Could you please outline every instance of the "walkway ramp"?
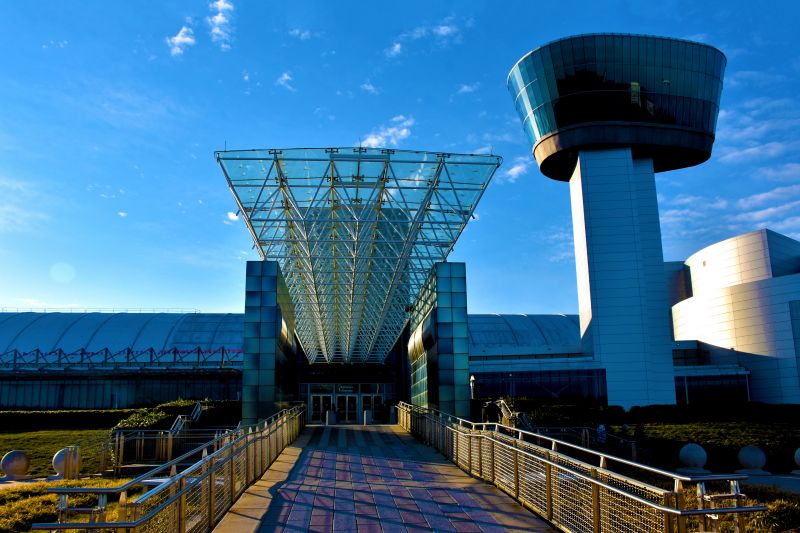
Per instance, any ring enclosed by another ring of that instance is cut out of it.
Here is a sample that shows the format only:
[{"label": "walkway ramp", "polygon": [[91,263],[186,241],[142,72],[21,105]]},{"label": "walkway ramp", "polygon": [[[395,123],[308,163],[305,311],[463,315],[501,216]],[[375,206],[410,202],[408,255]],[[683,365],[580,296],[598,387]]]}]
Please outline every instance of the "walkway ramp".
[{"label": "walkway ramp", "polygon": [[437,531],[492,532],[508,531],[551,532],[555,530],[492,485],[471,477],[430,448],[418,442],[398,425],[375,425],[371,426],[308,426],[298,439],[284,451],[261,479],[247,489],[213,531],[221,533],[264,531],[371,532]]}]

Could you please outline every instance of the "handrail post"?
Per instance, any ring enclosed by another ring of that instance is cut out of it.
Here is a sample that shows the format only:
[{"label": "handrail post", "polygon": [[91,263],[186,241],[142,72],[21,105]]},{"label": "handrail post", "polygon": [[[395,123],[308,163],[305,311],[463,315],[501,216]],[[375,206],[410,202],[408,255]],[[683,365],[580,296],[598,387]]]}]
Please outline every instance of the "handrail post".
[{"label": "handrail post", "polygon": [[[706,494],[704,482],[699,482],[696,486],[696,492],[698,503],[698,509],[705,509],[705,494]],[[703,514],[702,517],[703,528],[706,532],[709,528],[708,521],[709,518],[707,514]]]},{"label": "handrail post", "polygon": [[553,482],[551,459],[551,455],[549,451],[545,451],[545,457],[548,462],[545,465],[545,476],[546,498],[546,516],[547,520],[552,521],[553,517],[553,492],[552,488]]},{"label": "handrail post", "polygon": [[[737,508],[743,505],[744,498],[740,491],[740,486],[738,480],[731,480],[730,483],[732,493],[735,494],[735,500]],[[739,533],[744,533],[746,525],[745,517],[743,513],[736,513],[736,525]]]},{"label": "handrail post", "polygon": [[[592,513],[593,533],[601,533],[601,516],[600,512],[601,508],[600,503],[600,487],[596,483],[592,483]],[[591,470],[591,476],[594,480],[598,478],[598,473],[597,469],[593,468]]]},{"label": "handrail post", "polygon": [[[675,496],[674,495],[675,508],[678,510],[682,510],[684,498],[683,491],[683,484],[681,480],[675,478],[674,483],[674,490]],[[677,517],[677,527],[678,533],[687,533],[687,517],[679,514]]]},{"label": "handrail post", "polygon": [[473,469],[472,460],[472,434],[470,429],[470,433],[467,433],[468,445],[468,462],[469,472],[471,476],[472,474]]},{"label": "handrail post", "polygon": [[[667,512],[663,512],[664,520],[664,533],[673,533],[673,523],[672,514]],[[674,507],[674,493],[665,493],[664,496],[664,507]]]},{"label": "handrail post", "polygon": [[214,458],[210,457],[208,461],[209,496],[208,521],[208,530],[210,531],[213,527],[215,520],[215,511],[216,489],[216,470]]},{"label": "handrail post", "polygon": [[479,476],[483,479],[483,459],[482,455],[483,441],[483,434],[481,431],[478,441],[478,454],[479,472]]},{"label": "handrail post", "polygon": [[187,502],[186,499],[186,478],[182,476],[179,480],[178,489],[179,493],[178,506],[178,532],[183,533],[186,529]]},{"label": "handrail post", "polygon": [[515,499],[519,500],[519,492],[520,494],[519,485],[519,454],[516,442],[514,442],[514,489]]},{"label": "handrail post", "polygon": [[235,444],[232,444],[228,455],[229,455],[228,459],[229,481],[230,505],[232,506],[236,499],[235,491],[234,470],[234,452]]}]

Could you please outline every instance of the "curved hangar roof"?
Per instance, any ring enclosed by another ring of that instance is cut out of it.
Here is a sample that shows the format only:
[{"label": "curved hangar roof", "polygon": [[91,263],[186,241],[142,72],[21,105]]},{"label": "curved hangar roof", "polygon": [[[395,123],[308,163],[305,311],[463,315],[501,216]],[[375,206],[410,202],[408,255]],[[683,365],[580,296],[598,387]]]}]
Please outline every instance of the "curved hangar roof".
[{"label": "curved hangar roof", "polygon": [[[179,313],[24,313],[0,313],[0,354],[15,350],[26,352],[38,349],[44,352],[61,350],[71,353],[84,349],[90,353],[108,348],[112,353],[130,348],[134,350],[170,350],[174,348],[185,350],[201,349],[211,351],[224,347],[229,350],[241,349],[243,338],[243,314]],[[560,353],[578,353],[580,341],[578,316],[572,315],[514,315],[481,314],[468,316],[471,355],[504,355]]]},{"label": "curved hangar roof", "polygon": [[468,315],[470,343],[470,355],[522,355],[580,353],[580,332],[579,317],[575,315],[502,315],[495,314],[487,315]]},{"label": "curved hangar roof", "polygon": [[182,350],[192,350],[199,347],[205,351],[212,351],[224,347],[228,349],[241,349],[243,334],[243,314],[120,313],[47,313],[24,312],[20,313],[0,313],[0,354],[16,349],[24,353],[38,349],[45,352],[61,349],[69,354],[84,349],[89,352],[96,352],[107,348],[113,352],[131,348],[135,350],[169,350],[175,348]]}]

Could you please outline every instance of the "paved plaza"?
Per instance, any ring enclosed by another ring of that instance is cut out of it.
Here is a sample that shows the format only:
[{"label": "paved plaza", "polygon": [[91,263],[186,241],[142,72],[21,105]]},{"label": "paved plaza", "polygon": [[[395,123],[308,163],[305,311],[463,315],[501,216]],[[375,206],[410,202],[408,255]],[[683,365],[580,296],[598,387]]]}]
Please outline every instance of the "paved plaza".
[{"label": "paved plaza", "polygon": [[383,532],[430,531],[498,532],[503,531],[549,532],[556,531],[492,485],[469,476],[430,448],[419,443],[399,426],[391,425],[370,426],[309,426],[297,440],[283,452],[263,477],[248,489],[222,520],[215,531],[227,533],[251,531]]}]

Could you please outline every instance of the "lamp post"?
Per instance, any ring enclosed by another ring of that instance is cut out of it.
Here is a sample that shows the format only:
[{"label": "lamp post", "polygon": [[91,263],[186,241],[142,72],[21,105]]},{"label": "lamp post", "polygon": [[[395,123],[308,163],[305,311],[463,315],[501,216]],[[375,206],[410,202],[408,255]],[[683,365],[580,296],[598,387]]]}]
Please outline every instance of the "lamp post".
[{"label": "lamp post", "polygon": [[474,375],[471,375],[469,380],[470,390],[470,398],[474,400],[474,391],[475,383],[476,379]]}]

